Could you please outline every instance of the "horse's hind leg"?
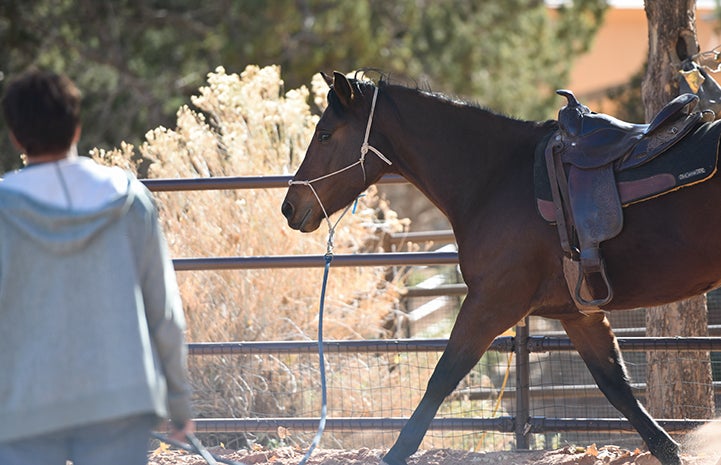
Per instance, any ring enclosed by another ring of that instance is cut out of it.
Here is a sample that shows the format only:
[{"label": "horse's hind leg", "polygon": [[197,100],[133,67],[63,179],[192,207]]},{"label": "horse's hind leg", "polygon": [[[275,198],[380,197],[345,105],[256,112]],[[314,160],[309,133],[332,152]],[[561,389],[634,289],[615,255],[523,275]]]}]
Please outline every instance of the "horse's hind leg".
[{"label": "horse's hind leg", "polygon": [[650,451],[663,465],[680,465],[679,446],[651,417],[633,395],[624,364],[616,339],[604,314],[600,312],[589,315],[562,321],[564,327],[574,346],[583,359],[599,387],[611,404],[625,416],[642,437]]}]

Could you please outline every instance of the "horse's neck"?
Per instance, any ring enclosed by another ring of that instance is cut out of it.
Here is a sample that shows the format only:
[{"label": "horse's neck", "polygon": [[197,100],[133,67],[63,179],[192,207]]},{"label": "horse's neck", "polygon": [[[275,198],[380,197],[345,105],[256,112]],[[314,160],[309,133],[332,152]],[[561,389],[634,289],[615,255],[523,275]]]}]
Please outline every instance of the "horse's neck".
[{"label": "horse's neck", "polygon": [[523,169],[522,165],[533,166],[533,139],[538,131],[537,125],[508,118],[478,108],[450,103],[434,97],[418,96],[414,102],[406,95],[407,108],[397,99],[398,126],[390,137],[399,160],[397,171],[426,195],[452,222],[466,213],[464,209],[477,206],[487,196],[486,189],[497,184],[493,179],[503,175],[512,167]]}]

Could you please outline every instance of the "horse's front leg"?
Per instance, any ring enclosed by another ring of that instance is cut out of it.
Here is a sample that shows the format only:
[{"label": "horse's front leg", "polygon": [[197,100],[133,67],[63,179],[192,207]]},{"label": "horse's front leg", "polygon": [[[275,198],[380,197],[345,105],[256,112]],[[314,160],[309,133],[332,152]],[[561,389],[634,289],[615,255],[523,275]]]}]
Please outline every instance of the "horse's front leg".
[{"label": "horse's front leg", "polygon": [[615,408],[625,416],[642,437],[651,453],[664,465],[680,465],[679,446],[647,412],[633,394],[616,338],[605,315],[601,312],[564,321],[562,323],[574,346],[583,359],[600,389]]},{"label": "horse's front leg", "polygon": [[495,337],[516,323],[524,313],[521,309],[514,318],[514,312],[505,311],[500,314],[492,314],[486,306],[487,299],[474,298],[469,295],[464,301],[451,333],[448,343],[428,382],[425,394],[401,432],[395,443],[382,460],[389,465],[405,465],[407,457],[416,452],[431,422],[444,399],[451,394],[458,384],[478,362]]}]

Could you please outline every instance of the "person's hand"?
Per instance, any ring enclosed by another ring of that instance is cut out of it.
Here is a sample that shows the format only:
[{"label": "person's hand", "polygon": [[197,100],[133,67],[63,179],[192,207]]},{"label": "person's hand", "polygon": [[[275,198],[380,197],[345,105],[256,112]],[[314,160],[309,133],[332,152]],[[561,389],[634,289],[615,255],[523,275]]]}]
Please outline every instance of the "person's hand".
[{"label": "person's hand", "polygon": [[175,422],[170,422],[171,427],[168,436],[172,439],[179,442],[188,443],[186,435],[194,433],[195,429],[195,425],[192,420],[188,420],[182,427],[182,428],[175,424]]}]

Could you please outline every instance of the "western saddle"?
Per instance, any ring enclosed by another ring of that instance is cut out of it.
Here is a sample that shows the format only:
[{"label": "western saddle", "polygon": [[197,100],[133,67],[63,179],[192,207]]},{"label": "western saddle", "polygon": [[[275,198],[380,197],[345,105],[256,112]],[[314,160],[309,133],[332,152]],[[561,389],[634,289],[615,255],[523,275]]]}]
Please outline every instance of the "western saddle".
[{"label": "western saddle", "polygon": [[[613,300],[613,292],[600,251],[600,243],[619,235],[623,225],[622,205],[616,182],[616,174],[648,163],[678,142],[702,121],[714,120],[713,112],[692,111],[698,100],[695,94],[683,94],[666,104],[649,124],[631,124],[605,114],[595,113],[579,102],[570,90],[557,90],[558,94],[567,98],[567,104],[560,109],[558,116],[558,131],[551,136],[545,150],[545,160],[550,184],[556,223],[564,255],[564,271],[569,288],[577,306],[582,309],[597,309]],[[591,279],[606,289],[597,293],[589,283]]]}]

